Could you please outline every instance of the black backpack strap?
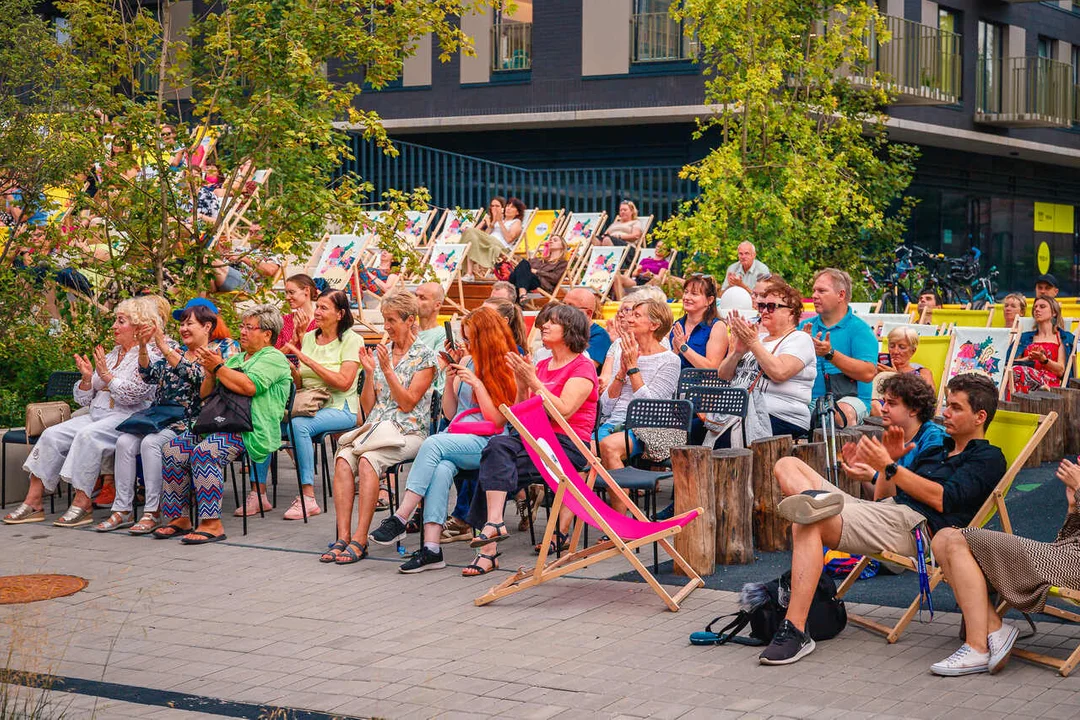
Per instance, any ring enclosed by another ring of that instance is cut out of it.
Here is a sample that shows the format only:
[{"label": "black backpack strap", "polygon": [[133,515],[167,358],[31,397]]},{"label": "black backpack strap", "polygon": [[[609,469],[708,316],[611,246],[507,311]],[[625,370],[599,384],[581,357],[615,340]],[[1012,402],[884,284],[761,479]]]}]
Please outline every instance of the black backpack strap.
[{"label": "black backpack strap", "polygon": [[737,635],[750,624],[751,614],[745,611],[719,616],[707,625],[705,632],[711,632],[714,625],[725,618],[735,618],[715,633],[719,637],[715,644],[722,645],[730,642],[746,645],[758,645],[763,644],[756,639]]}]

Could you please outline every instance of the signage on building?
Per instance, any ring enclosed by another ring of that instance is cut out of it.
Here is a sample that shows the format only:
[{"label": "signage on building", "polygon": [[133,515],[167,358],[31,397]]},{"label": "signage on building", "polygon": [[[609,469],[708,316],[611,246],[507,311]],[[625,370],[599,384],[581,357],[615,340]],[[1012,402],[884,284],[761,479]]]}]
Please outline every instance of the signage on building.
[{"label": "signage on building", "polygon": [[1034,202],[1034,231],[1055,233],[1074,234],[1074,207],[1070,205],[1056,204],[1052,203]]}]

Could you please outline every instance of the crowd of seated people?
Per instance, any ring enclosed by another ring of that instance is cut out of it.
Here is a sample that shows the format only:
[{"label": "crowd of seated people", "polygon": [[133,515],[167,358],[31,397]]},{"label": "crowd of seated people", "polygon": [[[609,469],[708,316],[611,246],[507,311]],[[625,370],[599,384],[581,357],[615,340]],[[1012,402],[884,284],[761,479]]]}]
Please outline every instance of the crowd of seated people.
[{"label": "crowd of seated people", "polygon": [[[759,401],[758,428],[746,441],[773,434],[807,438],[816,399],[832,394],[839,424],[854,425],[877,413],[886,428],[881,441],[868,438],[843,446],[843,470],[863,485],[861,497],[845,494],[800,460],[785,457],[774,468],[784,498],[777,511],[793,523],[792,594],[786,619],[759,661],[789,665],[815,649],[805,624],[825,547],[861,555],[888,551],[915,556],[920,532],[931,542],[968,621],[964,646],[932,670],[946,676],[999,669],[1017,634],[987,603],[987,578],[1016,607],[1039,610],[1048,584],[1077,584],[1068,553],[1075,539],[1080,466],[1063,460],[1057,475],[1067,486],[1068,519],[1056,543],[1042,544],[985,530],[962,530],[1005,472],[1004,455],[984,439],[997,407],[997,390],[987,378],[962,374],[947,383],[942,426],[933,421],[939,404],[933,372],[912,361],[920,335],[903,326],[888,333],[888,363],[879,354],[879,339],[851,309],[852,281],[847,272],[827,267],[812,278],[813,319],[803,322],[803,294],[757,261],[755,249],[743,247],[724,284],[751,291],[750,314],[717,312],[722,288],[710,274],[688,274],[683,281],[682,316],[675,318],[665,293],[652,282],[669,268],[660,260],[627,276],[618,312],[604,323],[597,293],[577,286],[542,307],[528,336],[520,303],[536,287],[552,292],[567,270],[566,242],[556,234],[538,257],[517,264],[509,282],[494,282],[490,298],[462,318],[455,339],[439,320],[444,288],[429,281],[408,292],[385,251],[353,293],[380,307],[385,339],[365,348],[346,290],[323,290],[306,274],[284,280],[285,316],[272,305],[252,305],[241,316],[238,345],[230,340],[213,302],[199,297],[173,313],[178,341],[171,339],[160,298],[125,299],[116,307],[112,347],[73,358],[80,375],[73,396],[88,412],[44,431],[25,463],[31,482],[22,504],[2,518],[5,525],[45,521],[44,500],[64,480],[76,491],[71,503],[53,524],[72,528],[94,523],[92,496],[104,470],[115,476],[115,500],[95,528],[203,545],[226,539],[221,517],[225,469],[243,455],[254,469],[252,489],[234,515],[251,516],[274,509],[267,492],[269,459],[282,446],[283,418],[290,392],[297,393],[286,433],[301,488],[283,518],[314,518],[324,512],[315,498],[315,443],[327,434],[340,435],[332,470],[334,536],[318,559],[325,564],[352,565],[406,538],[411,523],[419,526],[420,546],[398,569],[409,574],[446,567],[443,544],[466,540],[476,553],[461,574],[474,578],[499,568],[499,545],[507,541],[506,502],[517,500],[520,532],[529,528],[539,498],[529,490],[543,481],[522,440],[499,409],[538,395],[568,423],[576,437],[555,433],[569,460],[582,472],[588,464],[576,441],[590,447],[608,470],[620,469],[646,448],[624,425],[631,400],[674,398],[682,370],[706,368]],[[1041,295],[1030,304],[1035,329],[1021,335],[1011,377],[1017,392],[1061,384],[1073,337],[1064,328],[1057,300]],[[525,207],[518,200],[494,198],[486,226],[466,231],[470,269],[479,276],[513,252]],[[274,259],[233,248],[212,271],[215,291],[250,290],[281,270]],[[193,429],[204,402],[221,388],[250,399],[251,431],[198,433]],[[641,239],[635,206],[624,201],[617,221],[597,242],[616,245]],[[553,537],[552,552],[567,548],[572,518],[564,509]],[[391,497],[388,473],[411,462],[397,503]],[[1006,297],[1006,322],[1012,324],[1026,311],[1026,298]],[[735,443],[733,424],[722,424],[708,441],[719,447]],[[703,442],[717,420],[697,417],[689,442]],[[1024,576],[1012,583],[1007,576],[1023,554],[1039,559],[1022,564]],[[137,465],[145,488],[144,510],[136,515]],[[209,163],[202,181],[220,184],[222,172]],[[212,191],[200,194],[199,213],[213,211]],[[874,401],[870,385],[879,373],[890,373]]]}]

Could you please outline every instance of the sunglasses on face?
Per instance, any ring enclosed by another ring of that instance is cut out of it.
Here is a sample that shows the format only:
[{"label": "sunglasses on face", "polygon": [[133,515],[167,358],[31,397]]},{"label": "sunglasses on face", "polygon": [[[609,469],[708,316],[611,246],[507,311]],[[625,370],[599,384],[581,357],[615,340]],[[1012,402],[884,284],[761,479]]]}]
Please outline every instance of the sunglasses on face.
[{"label": "sunglasses on face", "polygon": [[759,313],[773,313],[778,309],[793,309],[788,306],[779,303],[771,302],[759,302],[756,306]]}]

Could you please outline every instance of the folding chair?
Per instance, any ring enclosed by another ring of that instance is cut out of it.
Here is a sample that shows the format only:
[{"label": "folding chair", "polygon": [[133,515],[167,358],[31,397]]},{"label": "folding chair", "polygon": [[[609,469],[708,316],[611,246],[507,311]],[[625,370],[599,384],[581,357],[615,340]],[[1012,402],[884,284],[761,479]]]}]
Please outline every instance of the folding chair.
[{"label": "folding chair", "polygon": [[[247,508],[240,502],[246,502],[247,490],[247,471],[250,466],[253,487],[259,483],[259,463],[250,462],[246,452],[239,457],[241,464],[239,495],[236,483],[236,474],[230,462],[229,469],[237,507]],[[296,385],[291,382],[282,425],[289,424],[287,420],[291,415],[296,393]],[[273,492],[271,504],[275,508],[277,504],[277,473],[273,472]],[[268,468],[275,462],[277,451],[276,449],[262,465]],[[242,512],[242,519],[243,535],[247,535],[247,512]],[[259,515],[264,519],[265,513],[260,500],[259,507]],[[195,508],[194,496],[189,506]],[[307,522],[306,513],[306,507],[304,507],[304,521]]]},{"label": "folding chair", "polygon": [[[976,513],[967,527],[983,527],[996,515],[1000,515],[1002,527],[1011,534],[1012,528],[1005,503],[1005,498],[1015,479],[1032,452],[1043,439],[1057,418],[1057,414],[1052,412],[1045,416],[999,409],[986,434],[988,441],[1002,449],[1009,465],[1004,475]],[[848,612],[848,620],[860,626],[883,635],[889,643],[895,643],[919,611],[922,599],[920,594],[911,603],[893,627]],[[875,556],[864,556],[837,590],[836,597],[842,600],[872,559],[894,563],[912,571],[918,571],[914,559],[887,551]],[[928,571],[931,591],[943,580],[943,573],[939,566],[931,566]]]},{"label": "folding chair", "polygon": [[686,388],[683,397],[692,403],[694,414],[723,414],[739,417],[742,434],[743,448],[749,447],[746,434],[746,426],[745,419],[748,412],[749,396],[747,389],[732,386],[712,387],[701,385],[691,385]]},{"label": "folding chair", "polygon": [[[0,508],[6,507],[6,450],[8,444],[16,444],[28,446],[33,446],[38,440],[38,436],[28,437],[25,428],[14,428],[6,431],[0,439]],[[80,380],[81,376],[79,372],[73,371],[59,371],[51,373],[47,381],[43,396],[43,400],[53,400],[71,398],[75,384]]]},{"label": "folding chair", "polygon": [[[666,521],[652,523],[614,482],[595,456],[548,400],[537,396],[511,407],[503,405],[499,408],[520,434],[529,455],[555,496],[538,557],[532,570],[524,567],[474,601],[478,607],[579,570],[602,560],[621,555],[664,602],[669,610],[677,612],[680,603],[696,588],[704,586],[704,582],[671,544],[670,539],[701,514],[702,508],[696,508]],[[657,541],[689,580],[677,593],[670,595],[635,555],[634,549]],[[568,552],[552,562],[547,562],[551,542],[558,525],[559,514],[564,503],[579,521],[573,531]],[[582,480],[556,438],[551,419],[557,423],[587,460],[590,468],[588,480]],[[603,476],[611,493],[617,496],[628,506],[634,517],[628,517],[616,512],[600,499],[591,488],[591,482]],[[607,534],[609,539],[594,546],[576,550],[584,522]]]},{"label": "folding chair", "polygon": [[684,397],[688,388],[692,386],[723,387],[731,386],[729,382],[720,378],[716,369],[690,367],[682,369],[680,375],[677,387],[676,397]]},{"label": "folding chair", "polygon": [[[1036,664],[1054,669],[1063,677],[1067,677],[1080,663],[1080,644],[1078,644],[1067,658],[1063,659],[1026,649],[1016,648],[1012,649],[1012,655]],[[1049,590],[1048,599],[1054,599],[1075,606],[1080,605],[1080,591],[1055,586],[1051,586]],[[1047,603],[1041,613],[1073,622],[1080,622],[1080,614]],[[998,613],[1002,612],[1007,608],[1001,607]]]}]

